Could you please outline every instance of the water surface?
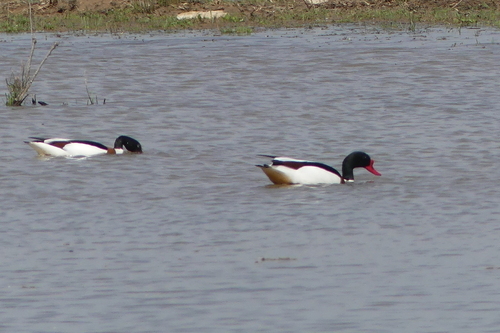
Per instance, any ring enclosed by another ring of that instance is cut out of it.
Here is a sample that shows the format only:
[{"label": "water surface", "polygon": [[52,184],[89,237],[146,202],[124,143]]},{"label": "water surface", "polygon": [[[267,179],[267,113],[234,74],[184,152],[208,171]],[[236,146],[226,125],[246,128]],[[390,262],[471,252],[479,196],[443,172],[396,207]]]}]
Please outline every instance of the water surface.
[{"label": "water surface", "polygon": [[[500,325],[499,192],[500,31],[485,29],[432,29],[411,33],[342,26],[323,29],[266,31],[249,36],[215,36],[208,33],[192,33],[104,36],[38,35],[36,64],[55,41],[59,43],[30,90],[49,106],[0,107],[0,129],[2,133],[0,239],[0,332],[497,332]],[[383,177],[376,177],[362,169],[355,172],[356,184],[323,186],[273,186],[255,165],[268,161],[256,154],[270,154],[322,161],[338,168],[346,154],[359,149],[371,155]],[[144,155],[102,156],[85,159],[40,159],[23,141],[32,136],[91,139],[110,145],[123,133],[141,141]],[[0,76],[6,78],[29,53],[30,35],[0,35]],[[85,81],[93,99],[97,96],[98,105],[88,105]]]}]

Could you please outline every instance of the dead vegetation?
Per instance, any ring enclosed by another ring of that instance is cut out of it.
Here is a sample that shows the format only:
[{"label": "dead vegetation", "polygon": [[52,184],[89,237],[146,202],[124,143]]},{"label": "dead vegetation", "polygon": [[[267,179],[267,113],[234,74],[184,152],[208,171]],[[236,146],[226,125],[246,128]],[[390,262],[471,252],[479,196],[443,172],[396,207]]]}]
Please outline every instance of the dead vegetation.
[{"label": "dead vegetation", "polygon": [[32,61],[36,47],[37,41],[33,34],[33,24],[31,3],[29,6],[29,11],[30,27],[32,38],[31,50],[27,62],[22,62],[19,73],[12,72],[10,76],[6,81],[8,92],[6,95],[6,106],[21,106],[28,94],[30,88],[43,65],[53,51],[58,45],[58,43],[54,43],[39,65],[33,76],[31,73]]},{"label": "dead vegetation", "polygon": [[29,90],[41,68],[52,52],[59,44],[54,43],[42,61],[33,75],[31,75],[31,64],[37,42],[35,38],[32,38],[32,45],[30,55],[27,62],[21,63],[21,68],[19,73],[12,73],[10,77],[6,81],[7,87],[9,92],[6,96],[6,106],[21,106],[24,101],[29,94]]}]

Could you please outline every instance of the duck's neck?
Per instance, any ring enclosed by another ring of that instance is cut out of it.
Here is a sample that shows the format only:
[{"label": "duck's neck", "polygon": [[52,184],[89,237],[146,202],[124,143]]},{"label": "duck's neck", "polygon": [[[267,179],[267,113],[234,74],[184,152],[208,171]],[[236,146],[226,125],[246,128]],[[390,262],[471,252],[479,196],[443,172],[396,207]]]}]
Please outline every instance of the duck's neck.
[{"label": "duck's neck", "polygon": [[343,161],[342,170],[342,176],[346,183],[347,182],[353,182],[354,180],[353,168],[352,164],[352,160],[348,157]]},{"label": "duck's neck", "polygon": [[350,176],[348,175],[347,177],[345,173],[343,174],[343,178],[344,182],[354,182],[354,177],[352,173],[352,171]]},{"label": "duck's neck", "polygon": [[107,153],[110,154],[123,154],[123,149],[121,148],[108,148],[108,149]]}]

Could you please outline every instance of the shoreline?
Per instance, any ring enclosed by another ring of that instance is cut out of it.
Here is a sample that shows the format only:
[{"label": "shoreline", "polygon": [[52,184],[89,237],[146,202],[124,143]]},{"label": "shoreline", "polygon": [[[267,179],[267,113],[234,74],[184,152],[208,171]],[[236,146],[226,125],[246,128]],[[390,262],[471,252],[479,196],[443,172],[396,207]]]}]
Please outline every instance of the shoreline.
[{"label": "shoreline", "polygon": [[137,33],[153,31],[206,30],[217,30],[222,34],[250,34],[257,29],[316,27],[347,23],[354,24],[358,23],[376,25],[390,29],[407,30],[416,30],[422,26],[435,25],[454,27],[486,26],[500,28],[500,5],[493,0],[486,1],[464,0],[452,3],[444,0],[437,0],[430,4],[425,0],[406,1],[392,0],[374,0],[370,1],[350,0],[343,2],[332,0],[319,4],[312,4],[306,0],[279,0],[275,1],[261,0],[216,0],[182,3],[177,0],[134,0],[118,2],[103,0],[48,0],[48,3],[42,2],[33,3],[31,7],[26,3],[19,0],[10,1],[0,0],[0,33],[22,33],[31,31],[30,8],[33,16],[33,32],[78,32]]}]

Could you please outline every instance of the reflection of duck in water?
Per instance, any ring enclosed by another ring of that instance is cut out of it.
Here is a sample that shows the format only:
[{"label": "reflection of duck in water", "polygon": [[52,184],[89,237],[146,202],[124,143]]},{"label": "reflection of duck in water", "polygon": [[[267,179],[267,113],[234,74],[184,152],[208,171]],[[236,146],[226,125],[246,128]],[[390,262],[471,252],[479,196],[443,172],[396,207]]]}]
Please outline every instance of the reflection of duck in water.
[{"label": "reflection of duck in water", "polygon": [[115,141],[114,148],[110,148],[98,142],[82,140],[71,140],[59,138],[52,138],[48,139],[40,138],[31,138],[35,140],[25,142],[41,155],[58,156],[91,156],[103,154],[124,154],[124,149],[133,153],[142,153],[142,148],[140,143],[136,140],[127,136],[119,136]]},{"label": "reflection of duck in water", "polygon": [[338,184],[354,181],[353,168],[363,167],[375,175],[380,176],[381,174],[373,168],[374,161],[369,155],[363,152],[353,152],[344,159],[342,166],[342,174],[332,167],[322,163],[303,160],[298,160],[286,157],[279,157],[264,155],[273,159],[271,164],[258,165],[274,184]]}]

